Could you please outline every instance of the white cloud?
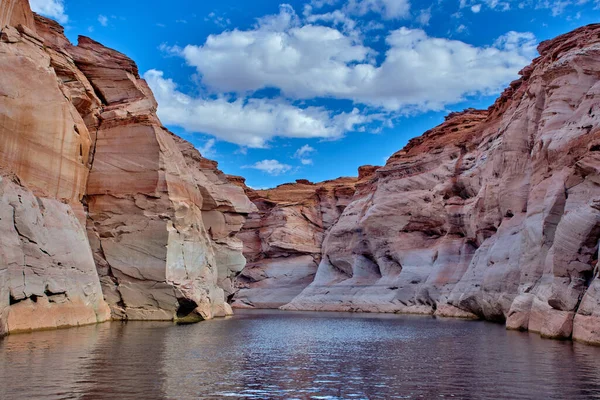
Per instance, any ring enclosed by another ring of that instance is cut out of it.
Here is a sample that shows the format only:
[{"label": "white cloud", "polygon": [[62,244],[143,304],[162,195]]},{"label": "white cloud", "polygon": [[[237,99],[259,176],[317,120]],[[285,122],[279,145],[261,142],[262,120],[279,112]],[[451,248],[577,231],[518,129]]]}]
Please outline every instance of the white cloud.
[{"label": "white cloud", "polygon": [[194,97],[181,93],[173,81],[164,77],[162,71],[150,70],[143,75],[154,93],[159,105],[158,113],[163,123],[179,126],[190,132],[201,132],[213,135],[221,139],[244,146],[256,148],[266,147],[267,141],[276,136],[298,138],[326,138],[333,139],[341,137],[344,133],[355,130],[360,126],[370,122],[378,116],[365,116],[356,109],[350,112],[342,112],[334,114],[321,107],[310,107],[300,108],[282,100],[247,98],[228,99],[224,97]]},{"label": "white cloud", "polygon": [[304,145],[295,152],[294,157],[295,158],[301,158],[307,155],[316,151],[314,148],[309,145]]},{"label": "white cloud", "polygon": [[362,16],[370,12],[380,13],[384,19],[395,19],[406,18],[410,16],[410,2],[407,0],[349,0],[345,8],[348,12]]},{"label": "white cloud", "polygon": [[[182,56],[182,51],[183,51],[180,47],[176,45],[172,46],[167,45],[166,43],[163,43],[158,46],[158,49],[166,55],[169,56]],[[160,24],[156,24],[162,27],[164,27],[167,25]]]},{"label": "white cloud", "polygon": [[563,13],[567,7],[574,5],[580,5],[584,4],[589,0],[507,0],[459,0],[460,8],[470,7],[475,14],[481,10],[482,3],[492,10],[499,11],[507,11],[513,9],[515,5],[519,9],[533,8],[538,9],[546,9],[550,10],[553,16],[557,16]]},{"label": "white cloud", "polygon": [[300,159],[301,164],[304,165],[311,165],[313,164],[313,160],[309,158],[308,157],[308,156],[316,151],[314,148],[309,145],[304,145],[296,151],[293,157],[294,158]]},{"label": "white cloud", "polygon": [[218,26],[222,28],[224,28],[231,24],[231,20],[222,15],[218,15],[214,12],[210,12],[208,16],[204,18],[204,21],[208,22],[212,22]]},{"label": "white cloud", "polygon": [[64,0],[30,0],[30,6],[33,11],[42,15],[56,19],[60,23],[64,24],[68,22],[68,15],[65,14]]},{"label": "white cloud", "polygon": [[272,160],[263,160],[255,163],[254,165],[241,167],[244,168],[250,168],[259,170],[264,172],[270,175],[276,176],[288,172],[293,168],[289,165],[280,163],[279,161],[270,159]]},{"label": "white cloud", "polygon": [[98,18],[99,23],[103,26],[106,27],[108,24],[108,19],[107,17],[103,15],[99,15]]},{"label": "white cloud", "polygon": [[312,7],[317,8],[321,8],[325,6],[330,6],[334,5],[340,1],[338,0],[312,0],[310,4]]},{"label": "white cloud", "polygon": [[425,26],[429,25],[429,22],[432,16],[431,10],[431,6],[430,8],[421,10],[416,18],[416,20],[420,25]]},{"label": "white cloud", "polygon": [[352,19],[347,16],[343,11],[339,10],[335,10],[331,12],[323,14],[311,14],[310,9],[305,9],[305,13],[306,21],[310,23],[323,22],[330,23],[334,26],[341,26],[343,32],[347,35],[354,37],[358,37],[361,33],[357,26],[356,22]]},{"label": "white cloud", "polygon": [[205,142],[203,146],[199,147],[197,147],[197,149],[203,157],[208,158],[213,157],[216,153],[214,146],[215,146],[216,140],[214,139],[210,139]]},{"label": "white cloud", "polygon": [[[252,28],[245,30],[236,29],[209,36],[202,45],[172,46],[163,43],[160,48],[165,54],[184,58],[198,72],[194,77],[200,85],[200,94],[191,95],[181,92],[173,81],[157,70],[149,70],[145,76],[159,103],[158,113],[164,123],[181,127],[187,131],[210,134],[219,139],[250,148],[265,148],[273,137],[338,139],[348,132],[378,131],[373,121],[391,120],[397,116],[433,110],[443,110],[447,105],[461,102],[473,95],[491,95],[500,92],[536,54],[536,38],[530,33],[509,32],[488,46],[475,46],[461,41],[428,36],[423,30],[403,27],[387,33],[385,54],[380,54],[365,44],[364,24],[358,26],[348,15],[351,6],[356,7],[364,2],[350,0],[343,9],[314,14],[309,6],[301,18],[290,5],[282,5],[278,14],[261,17]],[[324,98],[350,100],[355,106],[351,112],[334,112],[323,106],[306,105],[303,101]],[[424,25],[430,22],[431,8],[420,11],[417,21]],[[275,99],[253,95],[261,89],[276,89]],[[306,165],[311,162],[310,157],[295,157]],[[467,28],[462,24],[456,32],[466,32]],[[465,6],[474,7],[474,3],[464,0]],[[313,6],[330,4],[314,2]]]},{"label": "white cloud", "polygon": [[531,33],[523,33],[512,31],[510,31],[496,40],[494,44],[496,47],[504,49],[510,52],[518,50],[523,52],[527,54],[531,54],[535,53],[537,46],[535,40],[535,36]]},{"label": "white cloud", "polygon": [[557,16],[563,13],[568,6],[572,4],[572,1],[568,0],[564,1],[565,0],[541,0],[536,4],[536,8],[543,9],[550,9],[553,16]]},{"label": "white cloud", "polygon": [[378,66],[374,60],[375,51],[358,40],[330,27],[302,23],[291,7],[285,5],[278,15],[263,18],[255,28],[247,31],[233,30],[210,36],[202,46],[188,45],[180,51],[189,65],[195,67],[202,78],[202,83],[216,93],[237,93],[242,96],[264,88],[279,88],[285,96],[295,99],[308,99],[323,97],[346,99],[373,107],[382,107],[390,111],[410,112],[443,109],[445,105],[462,101],[468,95],[496,93],[517,76],[517,72],[535,57],[535,38],[531,34],[517,46],[503,47],[497,41],[494,45],[478,47],[460,41],[430,37],[423,30],[402,28],[389,33],[386,40],[388,49],[382,62]]}]

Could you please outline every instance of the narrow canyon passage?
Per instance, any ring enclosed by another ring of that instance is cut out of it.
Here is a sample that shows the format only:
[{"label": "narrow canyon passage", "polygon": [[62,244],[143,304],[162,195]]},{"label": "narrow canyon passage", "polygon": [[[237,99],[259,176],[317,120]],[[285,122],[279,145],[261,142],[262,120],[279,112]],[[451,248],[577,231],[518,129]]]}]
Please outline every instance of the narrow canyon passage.
[{"label": "narrow canyon passage", "polygon": [[[580,15],[555,29],[517,32],[519,21],[509,21],[493,39],[471,35],[472,42],[439,31],[426,12],[456,23],[460,9],[474,15],[491,13],[492,5],[457,0],[451,15],[441,1],[419,12],[418,27],[382,11],[409,0],[299,0],[297,5],[225,0],[259,14],[241,24],[212,10],[217,2],[146,2],[144,9],[156,15],[183,9],[190,21],[198,7],[207,13],[203,22],[194,24],[172,18],[181,30],[148,19],[132,2],[78,2],[74,0],[0,0],[0,400],[58,399],[434,399],[600,399],[600,23],[600,0],[593,0],[596,21]],[[72,32],[94,33],[94,25],[82,30],[77,21],[98,20],[96,40]],[[376,137],[379,155],[365,159]],[[64,12],[84,7],[72,21]],[[592,7],[592,1],[577,1],[577,6]],[[183,44],[191,37],[205,44]],[[564,9],[576,4],[557,0]]]}]

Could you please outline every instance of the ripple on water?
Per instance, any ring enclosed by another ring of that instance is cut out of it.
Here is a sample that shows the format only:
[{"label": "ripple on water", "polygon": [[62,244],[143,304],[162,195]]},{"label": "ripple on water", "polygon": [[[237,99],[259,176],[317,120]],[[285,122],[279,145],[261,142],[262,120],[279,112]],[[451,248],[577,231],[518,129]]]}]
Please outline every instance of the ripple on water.
[{"label": "ripple on water", "polygon": [[505,399],[600,399],[600,349],[575,343],[544,340],[535,335],[506,331],[502,326],[480,322],[391,315],[322,313],[289,313],[274,311],[242,311],[232,318],[204,322],[196,325],[178,326],[167,323],[113,323],[67,330],[10,336],[0,341],[0,399],[101,399],[108,398],[131,399],[265,398],[308,399],[413,399],[426,398]]}]

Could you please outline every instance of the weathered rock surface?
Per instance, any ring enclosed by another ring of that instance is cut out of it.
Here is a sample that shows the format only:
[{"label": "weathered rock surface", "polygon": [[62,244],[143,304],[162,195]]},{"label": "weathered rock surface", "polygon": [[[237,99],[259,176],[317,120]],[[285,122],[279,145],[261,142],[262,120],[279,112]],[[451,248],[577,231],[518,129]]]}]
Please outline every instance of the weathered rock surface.
[{"label": "weathered rock surface", "polygon": [[28,0],[3,0],[0,4],[0,29],[8,25],[15,27],[21,25],[34,30],[34,17],[29,4]]},{"label": "weathered rock surface", "polygon": [[239,236],[244,241],[244,254],[248,260],[248,265],[237,279],[238,292],[234,297],[233,306],[241,308],[277,308],[289,302],[313,281],[321,256],[321,247],[325,233],[335,223],[354,194],[357,178],[340,178],[335,180],[314,184],[303,179],[291,184],[285,184],[273,189],[255,191],[246,187],[247,193],[258,208],[258,212],[251,214]]},{"label": "weathered rock surface", "polygon": [[241,241],[234,236],[241,228],[247,214],[256,210],[241,188],[230,182],[213,161],[204,159],[194,147],[165,129],[156,116],[156,100],[131,59],[88,38],[80,37],[78,46],[71,45],[57,23],[31,13],[27,1],[0,0],[0,160],[0,333],[100,322],[112,318],[192,321],[230,314],[232,310],[225,300],[233,291],[232,280],[245,265]]},{"label": "weathered rock surface", "polygon": [[505,322],[508,328],[539,332],[544,336],[600,343],[600,302],[598,274],[598,244],[600,234],[600,25],[590,25],[541,44],[540,55],[487,111],[468,110],[450,115],[442,125],[413,140],[379,169],[371,183],[363,185],[325,239],[322,259],[314,282],[284,308],[289,309],[424,313],[444,316],[475,317]]},{"label": "weathered rock surface", "polygon": [[2,25],[0,37],[0,162],[0,333],[94,323],[108,319],[111,314],[103,298],[98,277],[84,229],[85,217],[81,201],[87,180],[91,139],[85,124],[75,107],[63,95],[64,88],[51,65],[51,58],[43,46],[43,40],[36,32],[33,16],[26,1],[1,1],[0,6],[2,23],[19,25]]}]

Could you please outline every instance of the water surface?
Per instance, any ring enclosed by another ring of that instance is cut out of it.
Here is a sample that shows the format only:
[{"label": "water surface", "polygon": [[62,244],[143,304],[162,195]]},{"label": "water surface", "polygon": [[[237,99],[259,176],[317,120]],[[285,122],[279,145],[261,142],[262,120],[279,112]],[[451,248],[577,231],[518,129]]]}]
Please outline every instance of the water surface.
[{"label": "water surface", "polygon": [[112,323],[73,329],[10,336],[0,341],[0,399],[148,399],[257,398],[338,399],[422,398],[497,399],[600,399],[600,348],[575,343],[544,340],[533,334],[506,331],[503,326],[481,322],[392,315],[263,311],[238,311],[235,317],[179,327],[168,323]]}]

